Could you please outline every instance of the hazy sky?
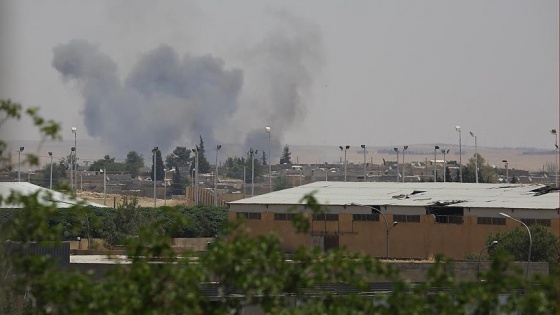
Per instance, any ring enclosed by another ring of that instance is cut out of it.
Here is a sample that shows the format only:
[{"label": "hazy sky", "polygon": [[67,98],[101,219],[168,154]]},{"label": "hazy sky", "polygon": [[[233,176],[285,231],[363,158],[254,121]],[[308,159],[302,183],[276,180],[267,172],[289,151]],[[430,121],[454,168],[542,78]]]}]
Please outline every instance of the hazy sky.
[{"label": "hazy sky", "polygon": [[[262,144],[268,137],[263,127],[272,126],[272,144],[365,145],[375,146],[432,143],[456,143],[459,137],[453,126],[462,125],[463,144],[472,144],[471,131],[478,135],[478,146],[551,148],[555,140],[548,131],[559,126],[559,40],[558,1],[547,0],[459,1],[439,0],[357,1],[32,1],[0,1],[0,97],[14,100],[26,105],[39,105],[46,117],[62,122],[65,139],[72,138],[70,126],[78,127],[78,139],[98,139],[107,147],[144,150],[158,144],[162,147],[194,144],[200,135],[210,143]],[[24,122],[2,128],[2,136],[14,140],[36,139],[36,133]]]}]

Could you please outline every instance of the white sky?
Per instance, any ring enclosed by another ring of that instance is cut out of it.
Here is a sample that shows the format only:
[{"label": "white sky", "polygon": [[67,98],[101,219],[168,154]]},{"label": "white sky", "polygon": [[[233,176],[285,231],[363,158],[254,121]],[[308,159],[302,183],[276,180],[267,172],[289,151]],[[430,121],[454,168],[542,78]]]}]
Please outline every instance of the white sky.
[{"label": "white sky", "polygon": [[[355,1],[76,1],[37,1],[5,0],[0,3],[0,98],[10,98],[25,105],[39,105],[46,117],[62,122],[65,139],[73,138],[69,127],[78,126],[78,139],[89,139],[82,117],[83,99],[72,83],[66,83],[51,65],[54,47],[74,39],[88,40],[116,62],[121,79],[126,77],[141,56],[163,44],[171,46],[181,55],[187,53],[197,56],[208,54],[223,60],[226,69],[239,68],[244,71],[245,81],[239,101],[241,106],[259,99],[258,79],[253,73],[247,53],[271,33],[279,29],[297,29],[301,24],[314,30],[320,36],[318,68],[311,73],[311,88],[306,93],[298,121],[282,134],[281,143],[318,145],[363,144],[374,146],[431,143],[456,143],[458,136],[453,126],[462,125],[463,144],[472,145],[471,131],[478,134],[478,146],[551,148],[554,142],[549,130],[559,125],[559,40],[558,1],[495,0],[451,1],[447,0]],[[246,123],[237,125],[233,130],[222,130],[216,134],[230,141],[239,134],[244,136],[250,129],[268,125],[257,112],[245,109]],[[34,140],[37,136],[27,122],[4,126],[1,137],[13,140]],[[278,19],[279,14],[293,17],[297,23],[291,26],[291,18]]]}]

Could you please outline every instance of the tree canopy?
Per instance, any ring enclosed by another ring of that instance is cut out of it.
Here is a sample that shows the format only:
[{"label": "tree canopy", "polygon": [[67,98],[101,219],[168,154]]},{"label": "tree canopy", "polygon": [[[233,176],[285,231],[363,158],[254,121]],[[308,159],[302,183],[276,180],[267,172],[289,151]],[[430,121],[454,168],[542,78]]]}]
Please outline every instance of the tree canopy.
[{"label": "tree canopy", "polygon": [[126,170],[130,173],[132,177],[135,177],[139,175],[139,171],[143,166],[144,168],[144,160],[143,156],[139,154],[135,151],[131,151],[127,154],[126,163],[125,161],[126,166]]},{"label": "tree canopy", "polygon": [[280,160],[280,164],[292,164],[291,159],[291,153],[288,145],[285,145],[283,149],[283,152]]},{"label": "tree canopy", "polygon": [[476,175],[475,171],[476,167],[476,163],[478,162],[478,170],[479,168],[478,179],[479,183],[496,183],[498,178],[498,174],[494,168],[486,163],[486,161],[480,154],[476,154],[476,155],[469,159],[467,164],[463,169],[463,182],[468,182],[472,183],[476,182]]}]

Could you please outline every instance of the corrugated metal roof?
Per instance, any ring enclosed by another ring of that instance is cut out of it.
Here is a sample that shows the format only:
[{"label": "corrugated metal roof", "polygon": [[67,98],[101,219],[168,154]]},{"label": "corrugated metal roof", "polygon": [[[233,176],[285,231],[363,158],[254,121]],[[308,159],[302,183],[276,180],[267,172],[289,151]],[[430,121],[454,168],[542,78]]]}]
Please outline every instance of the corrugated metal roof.
[{"label": "corrugated metal roof", "polygon": [[[52,202],[56,204],[58,208],[69,208],[81,202],[85,205],[100,207],[106,207],[106,206],[87,201],[79,198],[73,199],[70,196],[63,193],[52,190],[26,182],[0,182],[0,195],[4,198],[8,197],[13,190],[23,195],[29,195],[38,191],[40,191],[39,198],[42,203],[45,204]],[[18,204],[6,204],[4,199],[0,204],[0,208],[21,208],[22,206]],[[51,195],[48,201],[42,200],[50,191]]]},{"label": "corrugated metal roof", "polygon": [[325,205],[346,205],[351,204],[378,205],[413,206],[425,206],[437,204],[456,204],[461,207],[484,208],[548,209],[559,209],[559,199],[558,190],[544,185],[532,184],[487,184],[465,183],[396,183],[374,182],[315,182],[309,184],[231,202],[232,205],[241,204],[301,204],[304,195],[312,193],[319,203]]}]

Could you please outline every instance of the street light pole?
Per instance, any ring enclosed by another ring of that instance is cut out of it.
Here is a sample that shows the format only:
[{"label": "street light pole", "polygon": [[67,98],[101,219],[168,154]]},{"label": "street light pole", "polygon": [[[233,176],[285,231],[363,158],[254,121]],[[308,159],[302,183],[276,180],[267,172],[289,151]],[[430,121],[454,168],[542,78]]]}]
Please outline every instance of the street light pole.
[{"label": "street light pole", "polygon": [[459,132],[459,144],[460,152],[459,150],[460,158],[460,169],[459,167],[460,173],[460,180],[461,184],[463,182],[463,178],[462,169],[463,168],[462,163],[462,151],[461,134],[461,127],[459,126],[455,126],[456,131]]},{"label": "street light pole", "polygon": [[77,179],[77,129],[76,127],[72,127],[71,129],[75,139],[74,150],[74,179],[73,186],[76,191],[78,190]]},{"label": "street light pole", "polygon": [[484,247],[479,253],[477,268],[477,273],[480,274],[480,265],[482,254],[483,251],[493,246],[498,244],[498,242],[496,239],[489,244]]},{"label": "street light pole", "polygon": [[470,132],[470,134],[475,140],[475,180],[477,184],[478,182],[478,171],[479,173],[478,166],[478,159],[477,142],[477,136],[472,132]]},{"label": "street light pole", "polygon": [[389,257],[389,233],[391,229],[395,227],[398,223],[397,221],[393,221],[392,225],[393,226],[389,227],[387,219],[384,213],[380,210],[374,207],[370,206],[353,203],[350,203],[350,205],[355,206],[370,208],[372,211],[372,215],[374,211],[380,214],[383,218],[385,223],[386,229],[386,259],[390,258]]},{"label": "street light pole", "polygon": [[551,134],[555,136],[555,158],[556,162],[555,179],[555,184],[558,189],[559,186],[558,176],[559,168],[558,164],[559,162],[558,152],[559,150],[558,141],[558,137],[557,130],[556,129],[552,129],[550,130]]},{"label": "street light pole", "polygon": [[51,189],[52,191],[53,177],[53,161],[52,152],[48,152],[48,153],[50,157],[50,182],[49,189]]},{"label": "street light pole", "polygon": [[74,167],[75,159],[74,157],[75,147],[71,147],[71,152],[70,157],[71,163],[70,167],[71,173],[71,181],[70,179],[71,187],[71,191],[74,191],[74,177],[78,175],[74,173]]},{"label": "street light pole", "polygon": [[402,158],[402,162],[403,166],[402,168],[403,184],[405,181],[405,172],[406,168],[405,159],[405,152],[408,148],[408,147],[406,144],[403,148]]},{"label": "street light pole", "polygon": [[272,161],[271,156],[271,127],[267,126],[265,129],[268,134],[268,155],[269,173],[269,188],[271,193],[272,191],[272,183],[271,178],[272,174],[271,169],[271,165]]},{"label": "street light pole", "polygon": [[351,147],[348,145],[344,146],[346,147],[339,146],[340,150],[343,151],[344,151],[344,182],[348,181],[347,180],[347,150]]},{"label": "street light pole", "polygon": [[367,176],[366,159],[366,147],[365,145],[361,145],[362,150],[363,148],[364,165],[364,182],[368,181],[367,180]]},{"label": "street light pole", "polygon": [[441,148],[441,153],[442,151],[444,159],[443,168],[443,182],[446,182],[446,154],[449,153],[449,148],[448,150],[442,149]]},{"label": "street light pole", "polygon": [[399,149],[396,147],[395,146],[394,151],[395,151],[397,155],[396,168],[396,182],[397,182],[401,181],[399,179]]},{"label": "street light pole", "polygon": [[24,148],[22,145],[19,149],[18,154],[18,182],[21,182],[21,158],[20,160],[21,153],[24,149]]},{"label": "street light pole", "polygon": [[156,188],[157,174],[156,169],[157,171],[156,158],[156,152],[158,151],[158,147],[154,147],[152,151],[153,155],[153,196],[154,208],[158,207],[157,206],[156,195]]},{"label": "street light pole", "polygon": [[505,182],[508,183],[509,183],[508,177],[509,179],[508,168],[508,162],[507,160],[503,160],[501,161],[505,164],[506,174],[506,178]]},{"label": "street light pole", "polygon": [[218,204],[217,191],[218,173],[218,153],[221,148],[221,145],[217,145],[216,148],[216,168],[214,180],[214,205],[216,208]]},{"label": "street light pole", "polygon": [[195,194],[194,199],[195,205],[199,205],[199,178],[198,180],[199,174],[199,152],[200,148],[196,145],[194,150],[193,148],[192,150],[195,154],[195,178],[194,176],[195,184],[194,182]]},{"label": "street light pole", "polygon": [[251,147],[250,149],[251,167],[251,195],[253,198],[254,194],[254,161],[253,152],[255,155],[258,154],[258,150],[253,150]]},{"label": "street light pole", "polygon": [[529,237],[529,246],[527,263],[526,268],[526,281],[528,278],[529,268],[531,256],[532,242],[532,236],[529,227],[524,223],[522,221],[512,217],[504,213],[498,213],[503,216],[519,223],[523,225],[527,230]]},{"label": "street light pole", "polygon": [[107,175],[105,167],[103,170],[99,170],[103,173],[103,180],[104,198],[104,205],[106,205],[107,201],[107,194],[106,185]]},{"label": "street light pole", "polygon": [[436,145],[434,148],[434,182],[437,182],[437,150],[441,148],[440,147]]}]

